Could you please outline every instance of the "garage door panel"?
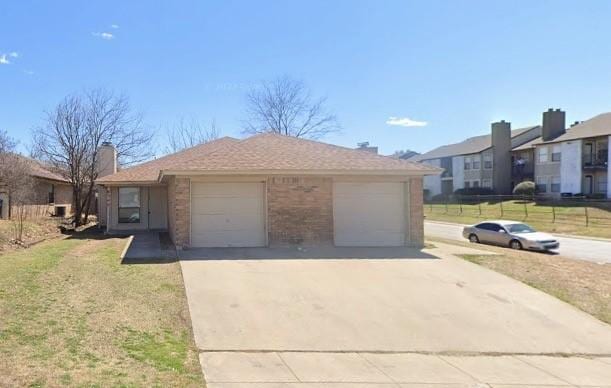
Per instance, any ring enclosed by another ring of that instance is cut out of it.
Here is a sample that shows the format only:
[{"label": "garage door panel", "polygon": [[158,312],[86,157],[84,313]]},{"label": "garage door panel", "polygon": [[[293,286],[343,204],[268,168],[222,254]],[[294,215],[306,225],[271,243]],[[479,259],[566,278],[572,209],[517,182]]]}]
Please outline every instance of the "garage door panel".
[{"label": "garage door panel", "polygon": [[245,183],[196,183],[192,184],[191,210],[192,224],[191,228],[192,246],[197,247],[252,247],[265,245],[264,206],[264,183]]},{"label": "garage door panel", "polygon": [[337,182],[334,186],[334,220],[335,244],[339,246],[400,246],[405,244],[405,229],[404,194],[403,183],[399,182],[355,183],[345,183]]}]

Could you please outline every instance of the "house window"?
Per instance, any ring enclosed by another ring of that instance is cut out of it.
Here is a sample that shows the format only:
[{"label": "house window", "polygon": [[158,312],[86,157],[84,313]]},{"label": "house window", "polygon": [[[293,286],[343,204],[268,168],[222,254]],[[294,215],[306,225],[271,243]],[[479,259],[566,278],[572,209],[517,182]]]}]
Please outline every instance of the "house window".
[{"label": "house window", "polygon": [[48,202],[49,204],[53,204],[55,202],[54,195],[54,186],[52,183],[49,188],[48,195]]},{"label": "house window", "polygon": [[597,192],[602,193],[607,193],[607,182],[608,184],[607,176],[605,175],[600,175],[598,179],[598,188]]},{"label": "house window", "polygon": [[557,162],[561,161],[561,149],[560,145],[554,145],[552,149],[552,162]]},{"label": "house window", "polygon": [[547,191],[547,177],[537,177],[536,180],[536,188],[537,192],[544,193],[548,192]]},{"label": "house window", "polygon": [[118,219],[119,223],[140,223],[140,189],[137,187],[122,187],[118,189],[119,202],[118,200]]},{"label": "house window", "polygon": [[490,179],[483,179],[482,182],[482,187],[487,188],[492,188],[492,180]]},{"label": "house window", "polygon": [[551,179],[551,189],[550,187],[551,192],[555,193],[559,193],[561,189],[560,178],[559,176],[553,176]]},{"label": "house window", "polygon": [[464,170],[470,170],[471,168],[471,158],[467,158],[467,156],[464,160]]},{"label": "house window", "polygon": [[543,146],[539,148],[537,148],[538,156],[538,162],[541,163],[547,163],[548,161],[548,148],[547,146]]},{"label": "house window", "polygon": [[484,169],[492,169],[493,164],[492,161],[492,155],[490,154],[485,154],[483,158],[484,158]]}]

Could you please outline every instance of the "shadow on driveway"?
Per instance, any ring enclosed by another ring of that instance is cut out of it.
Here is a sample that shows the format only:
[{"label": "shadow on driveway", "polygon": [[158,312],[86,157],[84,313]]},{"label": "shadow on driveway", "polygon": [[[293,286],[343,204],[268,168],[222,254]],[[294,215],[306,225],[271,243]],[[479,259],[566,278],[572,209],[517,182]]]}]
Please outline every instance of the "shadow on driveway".
[{"label": "shadow on driveway", "polygon": [[420,249],[404,247],[314,247],[284,248],[279,247],[275,248],[193,248],[183,250],[178,253],[180,261],[201,260],[283,260],[300,259],[298,260],[310,259],[314,260],[321,259],[395,259],[399,260],[428,259],[438,259],[437,257],[424,252]]}]

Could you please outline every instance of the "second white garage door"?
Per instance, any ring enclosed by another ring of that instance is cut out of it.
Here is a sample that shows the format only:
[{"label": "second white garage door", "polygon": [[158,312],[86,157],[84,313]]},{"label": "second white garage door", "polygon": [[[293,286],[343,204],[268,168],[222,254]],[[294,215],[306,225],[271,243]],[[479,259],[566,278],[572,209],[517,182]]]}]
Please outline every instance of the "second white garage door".
[{"label": "second white garage door", "polygon": [[405,229],[406,220],[404,208],[404,184],[400,182],[368,183],[342,183],[338,182],[334,184],[333,202],[335,245],[340,246],[402,246],[405,242]]},{"label": "second white garage door", "polygon": [[259,182],[237,183],[197,183],[193,182],[191,188],[192,246],[197,247],[256,247],[265,245],[264,198],[264,184]]}]

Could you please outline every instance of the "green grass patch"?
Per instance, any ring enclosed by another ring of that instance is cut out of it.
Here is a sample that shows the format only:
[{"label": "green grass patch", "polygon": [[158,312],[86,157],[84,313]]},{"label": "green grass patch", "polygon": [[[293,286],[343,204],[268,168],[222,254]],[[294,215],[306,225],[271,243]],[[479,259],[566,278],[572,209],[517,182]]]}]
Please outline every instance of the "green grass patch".
[{"label": "green grass patch", "polygon": [[179,263],[126,265],[121,263],[119,255],[126,241],[119,238],[107,238],[92,235],[46,242],[25,250],[13,251],[0,257],[0,385],[17,386],[140,386],[187,387],[204,385],[192,332]]}]

